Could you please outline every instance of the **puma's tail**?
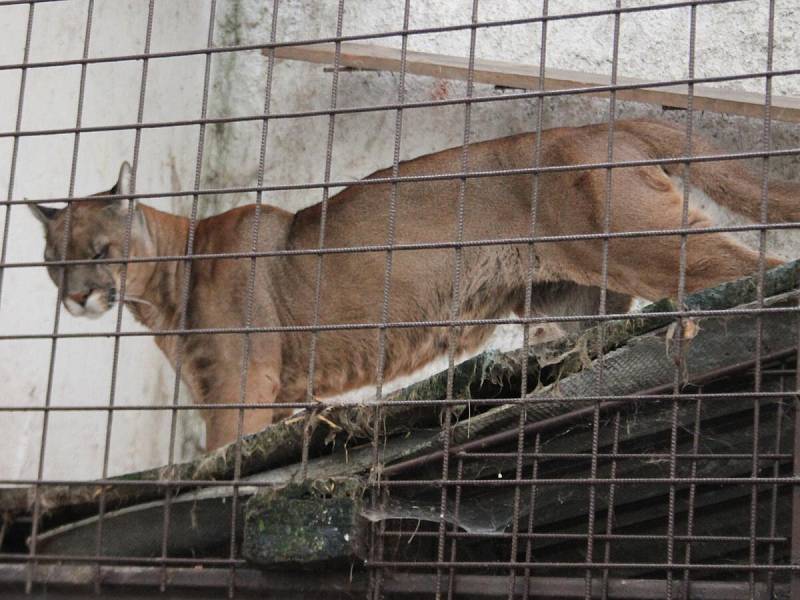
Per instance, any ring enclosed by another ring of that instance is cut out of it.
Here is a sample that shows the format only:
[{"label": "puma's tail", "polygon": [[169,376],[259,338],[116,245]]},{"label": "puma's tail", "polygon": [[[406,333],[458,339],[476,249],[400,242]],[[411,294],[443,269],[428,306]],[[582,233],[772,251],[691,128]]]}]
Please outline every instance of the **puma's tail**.
[{"label": "puma's tail", "polygon": [[[763,178],[747,166],[743,160],[722,160],[703,162],[692,162],[689,171],[691,184],[701,189],[721,205],[754,221],[760,222],[763,185]],[[638,120],[618,122],[617,128],[627,132],[645,144],[648,153],[654,158],[669,158],[686,156],[686,128],[661,121]],[[770,178],[768,186],[768,210],[769,222],[794,222],[800,220],[800,182],[781,180]],[[692,135],[692,156],[724,154],[699,135]],[[668,175],[683,175],[684,164],[675,163],[662,165]]]}]

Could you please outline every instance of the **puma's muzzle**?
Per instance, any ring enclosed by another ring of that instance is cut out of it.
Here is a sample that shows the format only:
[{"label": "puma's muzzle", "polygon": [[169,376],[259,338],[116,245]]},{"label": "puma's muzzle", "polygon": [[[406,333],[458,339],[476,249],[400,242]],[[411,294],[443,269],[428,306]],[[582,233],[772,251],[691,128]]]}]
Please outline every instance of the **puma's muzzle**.
[{"label": "puma's muzzle", "polygon": [[109,289],[93,289],[87,292],[72,292],[64,294],[63,303],[68,312],[72,315],[78,317],[98,318],[112,307],[116,300],[116,288]]}]

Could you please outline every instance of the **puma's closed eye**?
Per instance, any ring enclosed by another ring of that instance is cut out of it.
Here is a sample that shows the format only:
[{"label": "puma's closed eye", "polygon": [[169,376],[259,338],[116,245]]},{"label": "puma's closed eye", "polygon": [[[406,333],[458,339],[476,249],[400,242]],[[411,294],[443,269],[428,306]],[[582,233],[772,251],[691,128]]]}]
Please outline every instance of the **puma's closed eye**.
[{"label": "puma's closed eye", "polygon": [[109,245],[107,243],[102,249],[95,254],[92,258],[94,260],[102,259],[107,258],[108,254]]}]

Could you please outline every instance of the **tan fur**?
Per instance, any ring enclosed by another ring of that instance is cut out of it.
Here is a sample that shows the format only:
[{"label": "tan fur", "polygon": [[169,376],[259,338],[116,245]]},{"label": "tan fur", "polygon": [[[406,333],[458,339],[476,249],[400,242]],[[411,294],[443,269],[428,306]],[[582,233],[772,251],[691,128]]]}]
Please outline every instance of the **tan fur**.
[{"label": "tan fur", "polygon": [[[535,315],[590,315],[597,312],[602,277],[602,241],[595,239],[536,243],[532,310]],[[462,254],[459,319],[494,318],[524,311],[527,244],[468,246]],[[625,312],[631,295],[653,300],[677,294],[680,236],[660,236],[609,241],[609,312]],[[389,319],[390,323],[450,319],[455,253],[451,248],[393,252]],[[319,311],[321,325],[380,322],[386,252],[325,254]],[[610,229],[614,232],[680,228],[683,199],[667,175],[681,174],[682,165],[625,167],[613,170]],[[605,169],[542,173],[539,182],[536,234],[546,236],[603,232],[607,175]],[[313,324],[317,256],[312,254],[257,259],[253,326],[304,326]],[[246,402],[305,402],[311,335],[307,332],[253,333],[246,390]],[[530,236],[531,175],[468,178],[464,206],[464,241]],[[192,265],[187,318],[188,328],[243,327],[250,258],[196,260]],[[396,243],[456,241],[460,180],[401,182],[397,187]],[[377,329],[322,331],[317,340],[313,388],[315,396],[326,397],[376,381],[378,334]],[[239,401],[242,334],[187,336],[181,375],[198,403]],[[328,248],[386,243],[391,184],[350,186],[329,201],[325,237]],[[153,304],[127,303],[136,318],[154,331],[179,327],[180,288],[187,262],[130,263],[127,295]],[[687,236],[686,292],[752,273],[757,269],[758,254],[722,233]],[[109,257],[121,257],[127,203],[87,200],[74,203],[68,258],[89,258],[97,252],[98,239],[109,241]],[[761,182],[739,163],[726,161],[691,165],[690,180],[725,206],[758,220]],[[622,161],[682,156],[686,140],[683,128],[652,121],[617,122],[613,158]],[[444,327],[387,328],[385,380],[409,373],[447,351],[448,333]],[[135,214],[131,249],[132,256],[179,255],[186,253],[189,220],[140,205]],[[294,215],[273,207],[263,207],[258,238],[259,250],[317,248],[322,206],[315,205]],[[544,131],[541,147],[541,166],[603,163],[607,155],[607,125]],[[197,254],[249,251],[255,210],[251,204],[198,222],[193,251]],[[470,171],[522,168],[532,165],[535,134],[524,134],[470,145]],[[109,264],[67,268],[65,292],[76,294],[119,287],[120,266]],[[800,184],[785,182],[770,183],[770,217],[775,221],[800,221]],[[460,147],[401,163],[400,176],[459,172]],[[206,411],[209,449],[233,440],[237,430],[237,411]],[[39,216],[47,224],[48,256],[53,257],[64,232],[65,212]],[[460,327],[457,352],[473,350],[487,338],[492,327]],[[245,411],[244,432],[258,431],[281,414],[265,409]],[[178,337],[158,336],[155,341],[173,363],[177,358]],[[692,208],[688,220],[692,227],[710,226],[708,215]],[[714,152],[706,143],[695,139],[695,154]],[[768,268],[781,262],[768,256]],[[389,169],[371,177],[391,176]]]}]

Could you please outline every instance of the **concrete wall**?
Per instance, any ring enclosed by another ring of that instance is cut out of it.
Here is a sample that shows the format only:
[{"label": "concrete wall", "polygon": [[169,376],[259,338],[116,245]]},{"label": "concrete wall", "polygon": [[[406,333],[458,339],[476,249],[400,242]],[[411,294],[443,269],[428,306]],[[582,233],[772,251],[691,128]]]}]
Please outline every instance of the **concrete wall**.
[{"label": "concrete wall", "polygon": [[[51,401],[54,406],[107,404],[110,392],[113,339],[98,338],[57,341]],[[101,474],[105,441],[106,413],[97,412],[55,412],[50,415],[44,476],[96,477]],[[13,199],[67,196],[75,135],[21,137]],[[6,269],[0,313],[0,330],[4,334],[52,333],[57,291],[42,268]],[[142,137],[138,190],[173,190],[192,186],[198,134],[195,127],[145,131]],[[136,122],[142,66],[139,62],[90,65],[87,70],[82,122],[86,126]],[[173,370],[148,337],[128,337],[121,341],[115,404],[163,405],[171,401],[174,379]],[[148,121],[199,117],[204,57],[151,61],[144,118]],[[27,75],[22,122],[23,130],[75,127],[81,66],[33,69]],[[166,462],[169,436],[169,412],[117,412],[114,417],[110,455],[112,474]],[[51,342],[44,340],[0,342],[0,376],[3,404],[42,406],[45,401]],[[86,0],[37,4],[35,9],[30,61],[43,61],[82,57],[87,5]],[[147,14],[146,1],[95,1],[89,52],[93,57],[143,52]],[[130,131],[85,134],[80,137],[74,192],[79,195],[107,189],[113,184],[120,162],[133,156],[134,133]],[[36,477],[42,426],[42,413],[1,413],[0,419],[0,478]],[[156,4],[151,50],[156,52],[205,46],[208,20],[207,3],[193,0],[169,1]],[[24,206],[11,209],[7,261],[42,260],[43,231]],[[21,6],[0,9],[0,63],[22,61],[28,8]],[[0,80],[0,130],[15,129],[20,71],[3,71]],[[75,319],[62,309],[59,332],[114,331],[116,315],[111,313],[96,321]],[[195,419],[181,417],[176,450],[178,457],[198,451],[202,433]],[[0,186],[4,198],[8,187],[12,142],[6,137],[0,143]],[[127,313],[122,324],[123,330],[142,330]],[[165,202],[178,211],[186,203]]]},{"label": "concrete wall", "polygon": [[[766,69],[767,1],[751,1],[698,8],[695,71],[698,76],[742,73]],[[656,79],[681,78],[688,75],[689,11],[684,8],[623,15],[620,39],[619,75]],[[270,122],[265,184],[319,181],[323,175],[328,118],[281,119]],[[359,178],[392,163],[395,112],[377,112],[336,117],[332,178]],[[112,340],[96,339],[58,342],[52,403],[57,404],[100,404],[108,401]],[[51,416],[45,476],[98,476],[104,442],[104,413],[58,413]],[[264,103],[266,59],[259,51],[213,55],[209,116],[259,115]],[[138,191],[188,189],[193,183],[198,127],[147,130],[143,135]],[[193,118],[200,114],[204,56],[151,60],[145,112],[146,121]],[[262,124],[250,122],[208,128],[202,185],[215,187],[255,185]],[[547,66],[610,73],[613,16],[551,22],[548,28]],[[66,196],[74,136],[22,138],[13,198]],[[0,311],[0,332],[20,333],[51,332],[56,292],[42,269],[8,269]],[[163,405],[171,401],[174,374],[148,338],[123,338],[116,403]],[[135,122],[141,66],[136,62],[90,66],[87,77],[84,124]],[[75,125],[80,67],[33,70],[28,75],[23,130]],[[115,415],[110,468],[115,473],[155,465],[165,461],[170,413],[121,413]],[[44,400],[50,341],[0,342],[0,373],[4,404],[41,405]],[[31,61],[81,56],[87,1],[73,0],[37,5]],[[142,0],[97,0],[90,55],[113,55],[142,51],[148,4]],[[279,60],[274,68],[272,112],[324,109],[330,104],[331,74],[318,65]],[[208,28],[208,0],[157,0],[152,51],[204,47]],[[132,157],[133,131],[81,135],[75,192],[88,193],[109,187],[120,161]],[[409,158],[461,143],[464,125],[464,107],[407,110],[404,114],[401,156]],[[0,478],[35,476],[42,418],[35,413],[1,413],[0,424]],[[214,44],[227,45],[268,41],[273,2],[262,0],[218,1]],[[320,0],[280,1],[277,40],[311,39],[335,34],[337,2]],[[540,26],[532,24],[478,30],[477,57],[537,63],[540,55]],[[537,105],[530,100],[477,104],[472,112],[471,138],[478,141],[534,128]],[[397,100],[399,74],[378,72],[344,72],[339,77],[338,106],[381,104]],[[393,0],[346,0],[343,22],[344,35],[400,29],[403,21],[402,4]],[[696,128],[733,151],[758,148],[762,127],[760,121],[698,112]],[[544,109],[545,126],[574,125],[608,119],[607,101],[577,97],[547,99]],[[792,0],[776,0],[774,69],[796,68],[800,18]],[[411,1],[411,28],[470,22],[471,0],[426,1]],[[22,208],[12,209],[8,261],[38,260],[42,249],[40,226]],[[21,61],[28,7],[0,8],[0,63]],[[465,55],[469,44],[469,30],[409,37],[409,49]],[[466,84],[408,75],[407,101],[463,96]],[[480,20],[512,19],[538,13],[540,4],[524,0],[482,0]],[[15,122],[19,71],[0,72],[0,130],[12,130]],[[202,426],[192,413],[180,415],[178,456],[191,456],[202,445]],[[294,211],[319,201],[321,190],[268,194],[265,201]],[[550,14],[613,8],[614,0],[550,0]],[[630,103],[618,103],[617,117],[656,115],[684,123],[684,113]],[[64,312],[61,317],[61,331],[106,331],[114,327],[113,315],[94,322],[74,319]],[[776,148],[800,146],[800,127],[775,122],[770,143]],[[200,210],[205,216],[253,199],[246,195],[205,197]],[[0,139],[0,191],[8,188],[11,142]],[[775,77],[773,93],[800,95],[800,77]],[[798,158],[770,160],[773,173],[798,178]],[[792,234],[769,234],[777,252],[797,256]],[[190,199],[154,199],[153,203],[187,213]],[[518,342],[518,332],[505,330],[497,335],[495,342],[506,347]],[[762,92],[763,79],[723,84]],[[504,94],[490,86],[476,85],[475,94]],[[658,1],[627,0],[623,6],[650,6]],[[399,47],[399,36],[374,42]],[[138,328],[126,315],[123,329]]]}]

